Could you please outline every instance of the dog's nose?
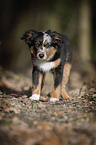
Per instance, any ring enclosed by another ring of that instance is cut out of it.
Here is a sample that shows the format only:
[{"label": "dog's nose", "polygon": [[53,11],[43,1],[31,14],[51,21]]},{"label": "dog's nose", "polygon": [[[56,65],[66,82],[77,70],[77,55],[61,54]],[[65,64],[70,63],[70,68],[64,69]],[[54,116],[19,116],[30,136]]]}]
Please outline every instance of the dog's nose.
[{"label": "dog's nose", "polygon": [[41,52],[39,55],[40,58],[43,58],[44,56],[43,52],[42,54]]}]

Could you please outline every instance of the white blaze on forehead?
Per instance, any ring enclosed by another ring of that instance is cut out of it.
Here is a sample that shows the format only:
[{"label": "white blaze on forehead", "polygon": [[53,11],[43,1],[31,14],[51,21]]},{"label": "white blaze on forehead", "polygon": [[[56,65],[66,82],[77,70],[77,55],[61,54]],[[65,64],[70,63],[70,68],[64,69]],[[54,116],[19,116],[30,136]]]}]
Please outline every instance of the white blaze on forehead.
[{"label": "white blaze on forehead", "polygon": [[43,44],[45,41],[49,41],[47,42],[50,43],[52,38],[46,33],[44,33],[43,40]]}]

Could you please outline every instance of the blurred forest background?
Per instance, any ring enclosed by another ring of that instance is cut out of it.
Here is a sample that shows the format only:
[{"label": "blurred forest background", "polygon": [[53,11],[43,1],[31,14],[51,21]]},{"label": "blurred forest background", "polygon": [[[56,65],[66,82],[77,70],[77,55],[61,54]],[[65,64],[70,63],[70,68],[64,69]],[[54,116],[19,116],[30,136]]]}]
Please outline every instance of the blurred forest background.
[{"label": "blurred forest background", "polygon": [[78,80],[83,76],[87,76],[88,80],[89,79],[88,74],[91,77],[95,76],[96,64],[96,9],[96,0],[41,0],[25,0],[27,1],[21,0],[0,0],[0,65],[4,68],[15,70],[19,70],[20,71],[31,67],[31,63],[30,54],[27,47],[24,42],[20,40],[20,39],[25,31],[32,29],[44,31],[50,29],[57,32],[67,35],[71,44],[71,46],[73,50],[72,74],[72,78],[76,79],[76,75]]}]

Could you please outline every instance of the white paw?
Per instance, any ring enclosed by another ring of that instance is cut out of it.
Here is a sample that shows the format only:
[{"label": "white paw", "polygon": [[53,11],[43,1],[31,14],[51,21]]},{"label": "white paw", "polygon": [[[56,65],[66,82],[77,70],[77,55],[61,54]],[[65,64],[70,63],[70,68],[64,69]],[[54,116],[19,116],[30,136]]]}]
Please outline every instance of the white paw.
[{"label": "white paw", "polygon": [[56,102],[60,100],[57,98],[50,98],[50,102]]},{"label": "white paw", "polygon": [[41,95],[35,94],[34,94],[28,99],[35,100],[39,100],[40,96]]}]

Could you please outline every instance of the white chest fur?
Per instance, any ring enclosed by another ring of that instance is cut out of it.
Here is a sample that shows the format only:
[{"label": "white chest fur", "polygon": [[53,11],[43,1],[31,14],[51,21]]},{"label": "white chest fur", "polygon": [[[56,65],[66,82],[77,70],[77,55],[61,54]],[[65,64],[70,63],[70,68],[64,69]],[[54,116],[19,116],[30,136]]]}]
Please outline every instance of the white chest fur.
[{"label": "white chest fur", "polygon": [[51,70],[53,68],[54,68],[55,65],[54,62],[43,62],[39,64],[38,65],[39,69],[45,72],[47,72]]},{"label": "white chest fur", "polygon": [[60,64],[61,60],[60,58],[56,60],[51,62],[42,61],[36,60],[35,61],[34,65],[36,65],[41,71],[46,72],[50,71],[50,70],[55,68]]}]

